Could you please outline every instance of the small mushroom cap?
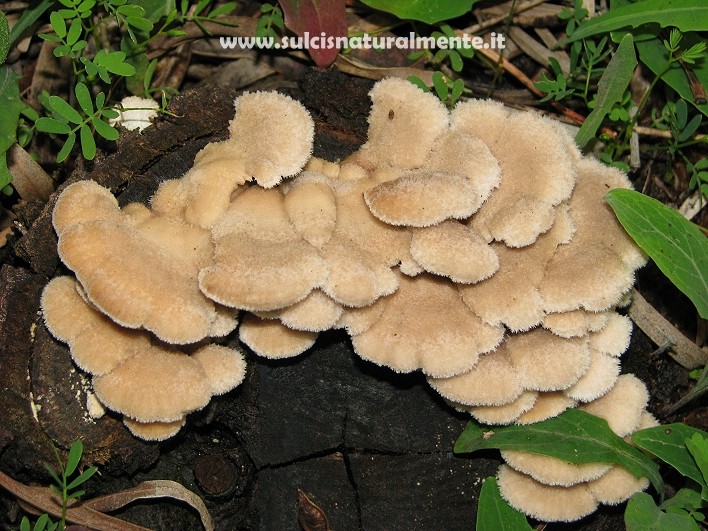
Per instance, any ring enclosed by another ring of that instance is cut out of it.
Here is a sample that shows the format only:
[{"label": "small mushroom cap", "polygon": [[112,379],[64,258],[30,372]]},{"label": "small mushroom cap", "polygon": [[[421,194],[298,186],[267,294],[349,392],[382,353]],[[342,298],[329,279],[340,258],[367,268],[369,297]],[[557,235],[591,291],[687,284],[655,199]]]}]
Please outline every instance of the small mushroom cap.
[{"label": "small mushroom cap", "polygon": [[343,307],[334,301],[320,290],[316,289],[311,292],[305,299],[281,311],[279,317],[281,322],[288,327],[297,330],[313,332],[321,332],[335,327],[344,311]]},{"label": "small mushroom cap", "polygon": [[185,354],[152,346],[129,358],[109,373],[93,378],[94,389],[100,401],[110,409],[143,423],[156,422],[175,422],[188,413],[203,408],[209,401],[212,389],[201,365],[198,361]]},{"label": "small mushroom cap", "polygon": [[532,408],[520,415],[516,421],[517,424],[524,425],[535,423],[557,416],[567,409],[574,407],[576,403],[574,400],[568,397],[561,392],[549,392],[545,393],[539,393],[537,398]]},{"label": "small mushroom cap", "polygon": [[70,226],[97,221],[120,221],[121,212],[116,199],[111,192],[92,180],[86,180],[73,183],[66,187],[58,197],[52,212],[52,223],[58,235]]},{"label": "small mushroom cap", "polygon": [[263,320],[249,314],[243,321],[239,329],[239,339],[255,353],[266,358],[277,359],[297,356],[312,347],[318,335],[318,333],[295,330],[287,327],[276,320]]},{"label": "small mushroom cap", "polygon": [[542,328],[537,328],[529,332],[508,336],[505,342],[510,359],[525,389],[540,391],[554,391],[566,389],[576,383],[579,379],[588,369],[590,361],[590,354],[586,338],[563,339]]},{"label": "small mushroom cap", "polygon": [[170,438],[177,434],[186,422],[184,417],[172,422],[139,422],[128,417],[123,417],[123,423],[135,437],[149,441],[162,441]]},{"label": "small mushroom cap", "polygon": [[617,188],[629,188],[630,184],[625,175],[596,161],[584,159],[577,164],[578,174],[575,190],[569,202],[571,215],[577,230],[571,242],[560,247],[548,264],[544,278],[539,289],[547,312],[564,312],[582,308],[592,311],[604,311],[617,304],[634,282],[634,270],[644,264],[646,258],[620,225],[604,197],[609,190]]},{"label": "small mushroom cap", "polygon": [[152,124],[152,120],[158,116],[158,112],[160,108],[160,104],[151,98],[144,98],[137,96],[127,96],[121,100],[121,106],[115,108],[119,115],[114,118],[109,118],[109,124],[114,125],[119,124],[127,130],[137,130],[141,131]]},{"label": "small mushroom cap", "polygon": [[618,357],[625,352],[629,345],[631,339],[632,321],[627,317],[613,312],[609,314],[609,318],[605,327],[598,331],[590,334],[590,347],[608,355]]},{"label": "small mushroom cap", "polygon": [[445,221],[431,227],[417,230],[413,233],[411,244],[411,254],[414,260],[430,273],[449,277],[454,283],[475,283],[491,276],[499,269],[499,262],[496,252],[486,242],[467,226],[455,221]]},{"label": "small mushroom cap", "polygon": [[557,335],[564,338],[577,337],[585,335],[589,332],[595,332],[600,330],[605,327],[610,316],[610,312],[590,312],[583,310],[575,310],[570,312],[552,313],[545,315],[542,326]]},{"label": "small mushroom cap", "polygon": [[613,466],[609,471],[597,480],[588,483],[588,488],[595,498],[601,503],[609,505],[616,505],[624,502],[635,493],[645,490],[649,485],[649,481],[646,477],[638,478],[622,467],[618,466]]},{"label": "small mushroom cap", "polygon": [[641,421],[642,415],[648,401],[648,393],[645,385],[635,376],[631,374],[624,374],[619,377],[611,390],[599,399],[581,406],[580,409],[606,420],[613,431],[620,437],[624,437],[636,430]]},{"label": "small mushroom cap", "polygon": [[150,345],[149,337],[145,334],[120,327],[104,315],[89,305],[79,294],[80,285],[72,278],[65,275],[53,279],[44,288],[41,300],[41,306],[46,326],[53,336],[69,345],[72,358],[81,369],[92,374],[99,375],[107,373],[124,361]]},{"label": "small mushroom cap", "polygon": [[254,176],[258,184],[267,188],[277,185],[282,177],[293,176],[302,169],[311,155],[314,136],[314,123],[308,111],[302,104],[288,96],[273,92],[246,93],[235,100],[235,115],[229,126],[231,137],[229,142],[233,143],[234,150],[239,153],[247,172]]},{"label": "small mushroom cap", "polygon": [[253,311],[265,311],[283,308],[304,299],[314,288],[322,284],[326,276],[326,266],[315,248],[305,241],[295,229],[287,216],[280,189],[265,190],[254,186],[243,191],[232,203],[228,212],[221,217],[212,230],[215,243],[214,264],[204,268],[199,273],[199,289],[210,298],[226,306]]},{"label": "small mushroom cap", "polygon": [[211,389],[211,395],[221,395],[231,390],[237,386],[243,381],[246,371],[246,363],[243,355],[240,351],[214,344],[209,344],[199,349],[190,356],[198,362],[199,362],[206,376]]},{"label": "small mushroom cap", "polygon": [[385,223],[396,226],[428,227],[448,219],[464,219],[473,214],[478,207],[474,186],[470,180],[460,175],[438,172],[420,171],[381,183],[365,192],[364,197],[372,214]]},{"label": "small mushroom cap", "polygon": [[350,336],[354,336],[364,332],[379,320],[388,302],[388,298],[381,298],[371,305],[359,308],[343,308],[343,312],[336,326],[336,327],[345,329]]},{"label": "small mushroom cap", "polygon": [[379,166],[391,166],[403,169],[413,169],[423,165],[436,140],[448,127],[448,111],[439,99],[430,93],[426,93],[405,79],[387,78],[376,83],[369,94],[372,100],[372,107],[368,118],[369,124],[368,139],[355,156],[356,161],[369,169]]},{"label": "small mushroom cap", "polygon": [[570,522],[578,520],[596,510],[599,504],[585,483],[567,487],[551,486],[542,484],[526,474],[521,473],[506,465],[502,465],[498,471],[497,478],[501,496],[514,508],[541,521],[550,522]]},{"label": "small mushroom cap", "polygon": [[619,360],[615,357],[602,353],[595,349],[590,348],[590,366],[586,373],[572,386],[565,391],[566,395],[571,398],[580,402],[590,402],[599,398],[609,391],[615,384],[619,375],[620,369]]},{"label": "small mushroom cap", "polygon": [[504,405],[516,400],[524,390],[506,351],[506,347],[503,343],[494,351],[481,356],[479,362],[469,371],[447,378],[428,378],[428,383],[440,394],[447,399],[459,404],[474,406]]},{"label": "small mushroom cap", "polygon": [[506,404],[495,406],[478,406],[470,408],[466,407],[460,409],[467,410],[475,419],[484,424],[495,425],[504,425],[513,423],[521,416],[532,409],[539,397],[539,393],[531,391],[525,391],[515,400]]},{"label": "small mushroom cap", "polygon": [[421,368],[425,374],[434,377],[448,377],[471,369],[477,362],[480,353],[492,351],[500,342],[503,334],[502,328],[486,325],[465,306],[456,289],[447,282],[428,275],[421,275],[413,279],[401,275],[399,289],[392,295],[381,318],[366,331],[352,338],[354,350],[363,358],[391,368],[398,372],[408,372]]},{"label": "small mushroom cap", "polygon": [[325,182],[314,182],[305,180],[305,176],[301,175],[287,192],[284,201],[285,208],[292,223],[303,238],[313,246],[320,248],[329,241],[334,231],[337,217],[336,201],[333,190]]},{"label": "small mushroom cap", "polygon": [[504,450],[501,454],[506,463],[517,471],[530,476],[537,481],[545,485],[567,487],[599,478],[611,469],[611,465],[602,463],[574,464],[549,456],[520,451]]}]

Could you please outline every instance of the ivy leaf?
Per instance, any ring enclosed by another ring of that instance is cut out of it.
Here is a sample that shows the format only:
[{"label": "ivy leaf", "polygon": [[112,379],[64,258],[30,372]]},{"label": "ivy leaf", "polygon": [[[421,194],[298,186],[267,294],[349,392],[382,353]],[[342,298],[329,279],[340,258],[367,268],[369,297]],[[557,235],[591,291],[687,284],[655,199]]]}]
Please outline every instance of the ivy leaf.
[{"label": "ivy leaf", "polygon": [[637,63],[634,48],[633,38],[632,34],[626,34],[620,43],[614,55],[608,64],[598,83],[598,89],[595,107],[582,125],[575,138],[576,142],[583,149],[595,135],[605,117],[612,109],[615,103],[621,102],[624,94],[628,86]]},{"label": "ivy leaf", "polygon": [[644,429],[636,432],[632,436],[633,443],[654,455],[677,470],[683,475],[692,479],[700,484],[705,485],[701,471],[686,446],[685,440],[690,438],[695,434],[705,434],[705,432],[680,423],[676,423]]},{"label": "ivy leaf", "polygon": [[[347,37],[348,27],[345,10],[345,0],[278,0],[285,16],[285,25],[296,34],[302,37],[307,31],[311,37],[319,37],[322,32],[328,37]],[[317,49],[311,46],[308,51],[318,67],[325,68],[331,65],[336,59],[340,49],[333,47],[324,47],[320,45]]]},{"label": "ivy leaf", "polygon": [[469,13],[476,0],[461,0],[442,2],[438,0],[362,0],[362,3],[372,8],[393,14],[401,20],[415,20],[424,22],[428,24],[435,24],[442,21],[452,19]]},{"label": "ivy leaf", "polygon": [[695,531],[701,530],[693,518],[689,514],[666,513],[660,510],[656,505],[651,496],[643,492],[640,492],[633,495],[628,502],[625,512],[624,518],[627,531],[666,531],[670,530]]},{"label": "ivy leaf", "polygon": [[628,233],[635,241],[652,259],[673,284],[691,299],[703,319],[708,318],[708,240],[697,227],[675,210],[654,199],[634,191],[623,189],[616,189],[608,193],[605,198],[615,212],[620,222]]},{"label": "ivy leaf", "polygon": [[610,429],[606,421],[580,410],[570,409],[558,416],[539,423],[522,426],[515,425],[487,427],[483,428],[471,421],[454,444],[454,453],[464,453],[484,449],[517,450],[546,455],[577,464],[597,462],[616,464],[621,466],[637,477],[647,477],[659,493],[663,496],[664,484],[656,464],[639,450],[627,443]]},{"label": "ivy leaf", "polygon": [[476,526],[476,531],[533,531],[524,515],[512,507],[501,497],[495,477],[491,476],[484,480],[479,497]]}]

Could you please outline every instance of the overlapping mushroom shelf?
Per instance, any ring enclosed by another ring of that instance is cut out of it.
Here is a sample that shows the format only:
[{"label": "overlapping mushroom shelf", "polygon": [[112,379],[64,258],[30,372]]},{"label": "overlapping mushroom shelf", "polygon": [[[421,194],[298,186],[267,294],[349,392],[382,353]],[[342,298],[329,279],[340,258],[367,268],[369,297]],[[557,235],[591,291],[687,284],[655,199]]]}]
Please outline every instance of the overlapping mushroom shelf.
[{"label": "overlapping mushroom shelf", "polygon": [[[423,371],[432,387],[454,406],[486,424],[533,423],[575,406],[605,418],[620,437],[655,422],[645,410],[647,395],[644,385],[632,375],[620,375],[620,357],[630,343],[631,321],[618,313],[645,258],[625,233],[602,198],[610,189],[630,187],[625,175],[581,154],[561,126],[530,113],[511,112],[499,103],[471,100],[449,112],[435,97],[402,80],[388,79],[373,86],[368,141],[353,155],[338,164],[311,157],[314,127],[308,112],[298,102],[277,93],[250,93],[237,98],[228,140],[206,146],[182,179],[164,181],[149,205],[131,204],[121,209],[111,192],[88,180],[71,184],[58,198],[53,217],[60,257],[77,278],[56,278],[45,290],[42,307],[49,330],[68,345],[78,366],[92,374],[97,398],[107,407],[124,415],[129,428],[139,437],[161,439],[178,432],[187,414],[240,383],[244,370],[242,354],[211,343],[237,329],[237,311],[245,310],[237,334],[255,354],[272,358],[294,357],[311,347],[320,331],[345,328],[358,356],[400,372]],[[521,452],[505,452],[499,479],[501,491],[512,505],[543,520],[574,520],[594,510],[599,503],[618,503],[647,484],[621,469],[603,465],[578,466]],[[64,318],[70,304],[81,318]]]}]

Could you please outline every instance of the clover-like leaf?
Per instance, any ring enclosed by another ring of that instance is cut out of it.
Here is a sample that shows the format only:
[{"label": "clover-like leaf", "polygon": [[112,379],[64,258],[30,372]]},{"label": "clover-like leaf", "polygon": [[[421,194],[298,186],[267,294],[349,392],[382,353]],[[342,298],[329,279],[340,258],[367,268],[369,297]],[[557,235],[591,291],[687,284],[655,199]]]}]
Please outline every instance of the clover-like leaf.
[{"label": "clover-like leaf", "polygon": [[119,131],[104,121],[97,117],[92,118],[92,123],[97,133],[106,140],[113,141],[117,140],[119,137]]},{"label": "clover-like leaf", "polygon": [[81,124],[84,120],[81,116],[70,104],[60,97],[52,95],[49,99],[52,110],[70,122],[77,124]]},{"label": "clover-like leaf", "polygon": [[42,132],[58,134],[69,134],[71,131],[71,127],[68,123],[60,121],[54,118],[48,117],[41,117],[35,121],[35,125],[38,131]]},{"label": "clover-like leaf", "polygon": [[75,87],[75,93],[77,101],[82,109],[86,115],[91,115],[94,113],[94,109],[92,99],[89,90],[85,84],[79,81]]},{"label": "clover-like leaf", "polygon": [[93,160],[96,154],[96,146],[95,141],[93,137],[93,133],[88,125],[85,124],[81,126],[80,131],[81,148],[83,157],[87,160]]}]

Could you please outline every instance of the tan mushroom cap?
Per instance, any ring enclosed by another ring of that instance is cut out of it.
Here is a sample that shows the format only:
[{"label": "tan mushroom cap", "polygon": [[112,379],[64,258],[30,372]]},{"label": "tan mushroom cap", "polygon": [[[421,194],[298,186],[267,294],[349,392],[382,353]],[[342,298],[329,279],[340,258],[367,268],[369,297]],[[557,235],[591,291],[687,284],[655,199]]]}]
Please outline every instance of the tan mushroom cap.
[{"label": "tan mushroom cap", "polygon": [[379,320],[388,302],[388,298],[381,298],[371,305],[359,308],[343,308],[343,312],[335,327],[342,328],[346,330],[348,334],[352,336],[360,334],[364,332]]},{"label": "tan mushroom cap", "polygon": [[622,467],[618,466],[613,466],[608,472],[598,479],[587,484],[588,488],[595,498],[601,503],[609,505],[616,505],[624,502],[635,493],[645,490],[649,485],[649,481],[646,477],[638,478]]},{"label": "tan mushroom cap", "polygon": [[596,161],[585,159],[577,163],[578,175],[576,186],[570,202],[570,212],[577,230],[571,242],[560,247],[548,264],[544,278],[539,288],[548,312],[564,312],[582,308],[592,311],[604,311],[618,303],[634,282],[634,270],[645,263],[646,258],[617,221],[612,210],[604,200],[605,193],[616,188],[629,188],[630,184],[625,175]]},{"label": "tan mushroom cap", "polygon": [[535,480],[530,476],[521,473],[506,465],[502,465],[498,471],[497,478],[501,496],[514,508],[541,521],[552,522],[562,521],[567,522],[575,521],[595,511],[598,505],[597,501],[586,485],[582,483],[568,487],[553,486],[545,485]]},{"label": "tan mushroom cap", "polygon": [[506,404],[495,406],[483,406],[467,407],[457,408],[468,411],[475,419],[484,424],[495,425],[504,425],[513,423],[527,412],[532,410],[540,395],[539,393],[531,391],[524,391],[517,399]]},{"label": "tan mushroom cap", "polygon": [[240,157],[247,172],[254,177],[259,185],[268,188],[278,185],[282,177],[292,176],[299,172],[311,156],[314,137],[314,123],[308,111],[302,104],[288,96],[272,92],[259,92],[247,93],[235,99],[235,115],[229,126],[230,140]]},{"label": "tan mushroom cap", "polygon": [[550,228],[555,218],[555,205],[568,198],[572,192],[575,176],[574,161],[565,148],[567,140],[565,133],[549,120],[530,113],[509,113],[502,107],[474,100],[470,100],[457,106],[450,118],[452,131],[463,131],[481,139],[497,159],[501,168],[501,181],[498,188],[482,206],[473,218],[472,224],[482,237],[488,240],[504,241],[510,247],[522,247],[533,243],[538,236]]},{"label": "tan mushroom cap", "polygon": [[576,402],[572,399],[561,392],[549,392],[545,393],[539,393],[537,398],[532,407],[527,411],[521,414],[516,420],[516,424],[525,425],[535,423],[557,416],[566,410],[575,406]]},{"label": "tan mushroom cap", "polygon": [[89,305],[79,294],[80,286],[72,277],[61,276],[53,279],[45,286],[41,299],[41,306],[46,326],[53,336],[69,345],[72,358],[79,368],[92,374],[99,375],[109,372],[128,358],[149,347],[150,340],[147,334],[120,327],[104,315]]},{"label": "tan mushroom cap", "polygon": [[624,437],[636,430],[642,419],[642,414],[648,402],[648,393],[645,385],[635,376],[631,374],[624,374],[619,377],[611,390],[599,399],[581,406],[578,408],[606,420],[612,430],[620,437]]},{"label": "tan mushroom cap", "polygon": [[381,365],[385,365],[398,372],[409,372],[420,368],[426,375],[434,377],[448,377],[468,370],[476,364],[480,353],[492,351],[502,340],[503,329],[486,325],[466,307],[456,289],[447,282],[428,275],[421,275],[412,279],[401,275],[399,288],[389,299],[384,313],[379,320],[364,332],[352,337],[353,349],[363,358]]},{"label": "tan mushroom cap", "polygon": [[291,306],[286,308],[279,313],[279,318],[282,323],[288,327],[297,330],[313,332],[321,332],[335,327],[344,311],[343,307],[334,301],[319,289],[315,289],[303,300]]},{"label": "tan mushroom cap", "polygon": [[202,269],[199,274],[199,287],[209,298],[226,306],[253,311],[265,311],[283,308],[304,299],[314,288],[322,284],[326,276],[326,266],[314,247],[305,241],[295,229],[287,216],[281,192],[277,189],[265,190],[254,185],[238,195],[228,210],[213,227],[212,233],[215,243],[214,264]]},{"label": "tan mushroom cap", "polygon": [[590,347],[590,363],[589,368],[585,374],[572,386],[565,390],[565,394],[569,397],[580,402],[590,402],[597,399],[605,394],[615,385],[620,372],[620,366],[619,361],[616,357],[610,356]]},{"label": "tan mushroom cap", "polygon": [[494,249],[468,227],[456,221],[445,221],[433,226],[414,231],[411,242],[411,254],[413,258],[422,268],[431,273],[449,277],[453,282],[466,284],[479,282],[493,275],[499,269],[499,261]]},{"label": "tan mushroom cap", "polygon": [[631,340],[632,322],[628,317],[612,312],[609,316],[606,326],[596,332],[590,334],[590,339],[589,343],[590,347],[610,356],[618,357],[626,351]]},{"label": "tan mushroom cap", "polygon": [[196,360],[201,365],[211,389],[211,395],[221,395],[231,390],[237,386],[243,381],[246,371],[246,363],[243,355],[240,351],[214,344],[211,344],[203,346],[191,355],[192,359]]},{"label": "tan mushroom cap", "polygon": [[565,208],[559,207],[555,222],[551,230],[540,236],[532,245],[518,249],[510,248],[502,244],[491,244],[498,257],[499,269],[494,275],[480,282],[470,285],[459,286],[464,302],[487,323],[494,324],[502,323],[514,332],[529,330],[543,321],[544,315],[544,303],[538,289],[543,279],[546,266],[560,244],[570,239],[573,231],[572,224]]},{"label": "tan mushroom cap", "polygon": [[324,182],[307,181],[307,175],[301,174],[287,191],[284,201],[284,205],[288,215],[295,228],[306,241],[319,249],[330,240],[335,228],[337,216],[336,200],[332,188]]},{"label": "tan mushroom cap", "polygon": [[490,406],[507,404],[515,400],[523,393],[524,389],[507,353],[504,342],[494,351],[481,356],[479,362],[469,371],[447,378],[428,378],[428,383],[443,397],[456,403],[471,406]]},{"label": "tan mushroom cap", "polygon": [[255,353],[266,358],[277,359],[297,356],[312,347],[318,335],[317,333],[290,329],[276,320],[263,320],[249,314],[243,321],[239,329],[239,339]]},{"label": "tan mushroom cap", "polygon": [[354,161],[368,169],[380,166],[390,166],[402,169],[415,169],[424,163],[436,140],[448,128],[448,111],[439,99],[430,93],[426,93],[405,79],[387,78],[376,83],[369,94],[372,101],[372,106],[369,116],[368,140],[354,156]]},{"label": "tan mushroom cap", "polygon": [[139,422],[128,417],[123,417],[123,423],[133,435],[141,439],[149,441],[162,441],[170,438],[177,434],[184,425],[186,421],[184,417],[172,422]]},{"label": "tan mushroom cap", "polygon": [[545,391],[554,391],[566,389],[576,383],[582,375],[587,372],[590,362],[590,355],[586,337],[569,339],[563,339],[542,328],[537,328],[528,332],[508,336],[505,342],[510,360],[516,370],[522,385],[526,390]]},{"label": "tan mushroom cap", "polygon": [[212,393],[211,385],[200,363],[188,355],[155,346],[152,346],[129,358],[109,373],[94,377],[93,382],[94,389],[99,400],[110,409],[143,423],[156,422],[175,422],[188,413],[202,408],[208,403]]},{"label": "tan mushroom cap", "polygon": [[545,485],[567,487],[599,478],[613,467],[609,464],[599,463],[575,464],[549,456],[520,451],[504,450],[501,453],[502,457],[508,465],[517,471],[530,476],[537,481]]},{"label": "tan mushroom cap", "polygon": [[569,312],[551,313],[544,316],[542,326],[557,335],[565,338],[576,337],[585,335],[589,332],[596,332],[605,327],[610,316],[610,312],[590,312],[583,310],[574,310]]},{"label": "tan mushroom cap", "polygon": [[[213,329],[224,330],[224,319],[231,319],[233,329],[236,323],[233,313],[229,316],[217,310],[213,302],[200,293],[196,282],[197,272],[211,253],[211,244],[208,232],[185,224],[174,218],[137,215],[134,209],[123,215],[110,191],[90,181],[71,185],[64,190],[57,202],[57,229],[59,236],[58,251],[63,262],[75,272],[91,303],[119,324],[129,328],[146,328],[165,341],[175,344],[196,342],[211,334]],[[93,221],[67,225],[65,221],[74,210],[81,220],[82,212],[91,196],[95,197]],[[106,210],[100,211],[102,205]]]}]

